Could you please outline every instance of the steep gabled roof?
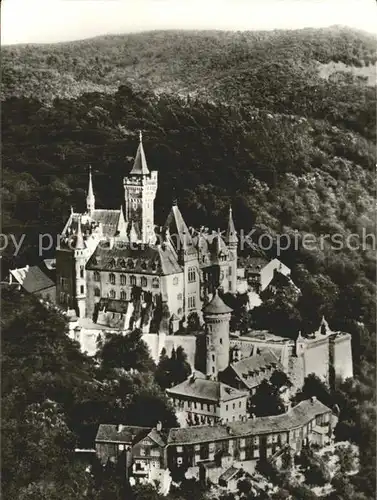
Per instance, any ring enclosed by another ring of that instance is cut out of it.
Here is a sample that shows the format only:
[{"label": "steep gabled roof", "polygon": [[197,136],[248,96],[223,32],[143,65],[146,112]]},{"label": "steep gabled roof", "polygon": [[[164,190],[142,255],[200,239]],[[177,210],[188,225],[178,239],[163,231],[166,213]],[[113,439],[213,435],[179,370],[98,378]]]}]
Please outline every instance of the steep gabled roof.
[{"label": "steep gabled roof", "polygon": [[[169,230],[169,235],[172,242],[177,249],[178,245],[182,248],[192,247],[194,249],[192,237],[180,211],[177,205],[175,203],[171,209],[164,226],[164,230]],[[176,240],[179,239],[179,242]]]}]

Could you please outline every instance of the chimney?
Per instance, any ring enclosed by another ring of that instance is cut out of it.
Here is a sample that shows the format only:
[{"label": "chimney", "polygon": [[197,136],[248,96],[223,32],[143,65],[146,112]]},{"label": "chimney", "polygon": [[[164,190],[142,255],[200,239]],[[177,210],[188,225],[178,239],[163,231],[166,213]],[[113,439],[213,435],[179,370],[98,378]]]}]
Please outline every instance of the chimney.
[{"label": "chimney", "polygon": [[117,431],[118,433],[122,432],[125,426],[121,424],[120,423],[117,427]]},{"label": "chimney", "polygon": [[161,432],[162,428],[162,422],[160,421],[158,421],[156,425],[156,428],[157,432]]},{"label": "chimney", "polygon": [[310,399],[311,403],[314,404],[317,400],[318,399],[314,396],[313,395]]},{"label": "chimney", "polygon": [[29,271],[29,266],[28,263],[25,267],[26,271]]},{"label": "chimney", "polygon": [[190,382],[194,382],[196,379],[196,375],[195,371],[193,371],[190,378]]}]

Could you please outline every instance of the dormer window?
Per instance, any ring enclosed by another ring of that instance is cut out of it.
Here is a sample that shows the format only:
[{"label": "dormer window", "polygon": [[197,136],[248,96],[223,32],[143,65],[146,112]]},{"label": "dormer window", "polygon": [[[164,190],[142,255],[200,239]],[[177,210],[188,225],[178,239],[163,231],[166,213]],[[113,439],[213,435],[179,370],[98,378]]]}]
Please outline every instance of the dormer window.
[{"label": "dormer window", "polygon": [[125,268],[126,266],[125,260],[124,259],[120,259],[119,261],[119,265],[121,268]]},{"label": "dormer window", "polygon": [[134,263],[132,259],[129,259],[127,263],[128,267],[131,269],[135,268],[134,267]]},{"label": "dormer window", "polygon": [[116,265],[116,261],[113,257],[110,261],[110,265],[111,267],[115,267]]},{"label": "dormer window", "polygon": [[141,264],[141,268],[144,270],[148,269],[147,268],[147,264],[144,260]]}]

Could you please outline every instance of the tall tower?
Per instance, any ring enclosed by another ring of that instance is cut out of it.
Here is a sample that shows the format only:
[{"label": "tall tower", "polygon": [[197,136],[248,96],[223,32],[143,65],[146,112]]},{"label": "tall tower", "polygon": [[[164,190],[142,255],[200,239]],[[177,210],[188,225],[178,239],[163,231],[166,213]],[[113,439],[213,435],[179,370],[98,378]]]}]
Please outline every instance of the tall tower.
[{"label": "tall tower", "polygon": [[91,167],[89,167],[89,182],[87,196],[86,200],[87,210],[88,214],[91,215],[95,209],[95,199],[92,182],[92,176]]},{"label": "tall tower", "polygon": [[129,175],[124,178],[125,200],[125,218],[127,222],[133,221],[138,227],[141,237],[142,243],[155,243],[156,238],[154,230],[154,202],[157,190],[158,179],[158,175],[156,171],[150,172],[148,168],[142,142],[142,134],[140,131],[139,139],[139,143],[133,167]]},{"label": "tall tower", "polygon": [[77,310],[78,317],[85,317],[86,311],[86,274],[85,267],[87,259],[86,252],[86,247],[83,236],[81,226],[81,216],[79,216],[78,221],[78,226],[76,236],[76,240],[75,245],[73,251],[75,271],[75,296],[76,300]]},{"label": "tall tower", "polygon": [[225,237],[225,241],[229,249],[229,265],[228,272],[229,290],[232,294],[237,292],[237,250],[238,242],[237,233],[235,229],[232,213],[232,209],[230,206],[229,211],[229,215],[227,231]]},{"label": "tall tower", "polygon": [[218,373],[226,369],[229,364],[229,351],[230,347],[229,336],[229,325],[232,309],[225,304],[216,291],[210,303],[203,308],[203,312],[206,329],[206,374],[217,380]]}]

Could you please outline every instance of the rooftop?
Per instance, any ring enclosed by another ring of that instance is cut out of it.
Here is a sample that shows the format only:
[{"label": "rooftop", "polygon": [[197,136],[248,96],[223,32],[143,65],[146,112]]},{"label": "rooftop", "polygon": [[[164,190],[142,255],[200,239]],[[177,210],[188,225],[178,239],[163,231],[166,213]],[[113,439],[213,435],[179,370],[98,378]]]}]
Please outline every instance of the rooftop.
[{"label": "rooftop", "polygon": [[276,356],[268,349],[262,349],[259,353],[257,352],[249,357],[231,364],[230,367],[236,374],[239,378],[249,389],[254,387],[260,383],[266,376],[263,369],[282,369],[282,367]]},{"label": "rooftop", "polygon": [[10,270],[10,273],[25,290],[30,293],[37,293],[41,291],[55,286],[54,282],[37,266],[25,266],[27,267]]},{"label": "rooftop", "polygon": [[203,307],[203,313],[206,314],[224,314],[231,313],[232,309],[225,304],[223,300],[219,297],[218,293],[216,292],[213,297],[211,301],[207,305]]},{"label": "rooftop", "polygon": [[208,401],[223,402],[246,396],[249,394],[245,391],[240,391],[221,382],[191,376],[183,382],[167,390],[167,393],[172,396],[184,396],[195,399],[199,399]]},{"label": "rooftop", "polygon": [[160,245],[162,246],[142,244],[136,245],[125,241],[117,240],[112,246],[107,242],[104,241],[100,242],[87,264],[86,268],[92,270],[98,270],[115,271],[129,273],[138,273],[146,275],[167,275],[181,273],[182,269],[178,263],[176,256],[170,245]]},{"label": "rooftop", "polygon": [[193,444],[203,442],[209,442],[234,437],[240,437],[244,436],[283,432],[302,426],[314,419],[317,415],[321,415],[332,411],[318,400],[304,400],[284,414],[250,419],[244,422],[239,421],[229,423],[225,426],[195,426],[184,428],[176,428],[169,431],[168,444]]},{"label": "rooftop", "polygon": [[135,426],[111,424],[100,424],[96,437],[96,442],[114,442],[130,444],[136,444],[148,436],[151,439],[158,445],[162,447],[166,444],[163,434],[154,428],[150,428]]}]

